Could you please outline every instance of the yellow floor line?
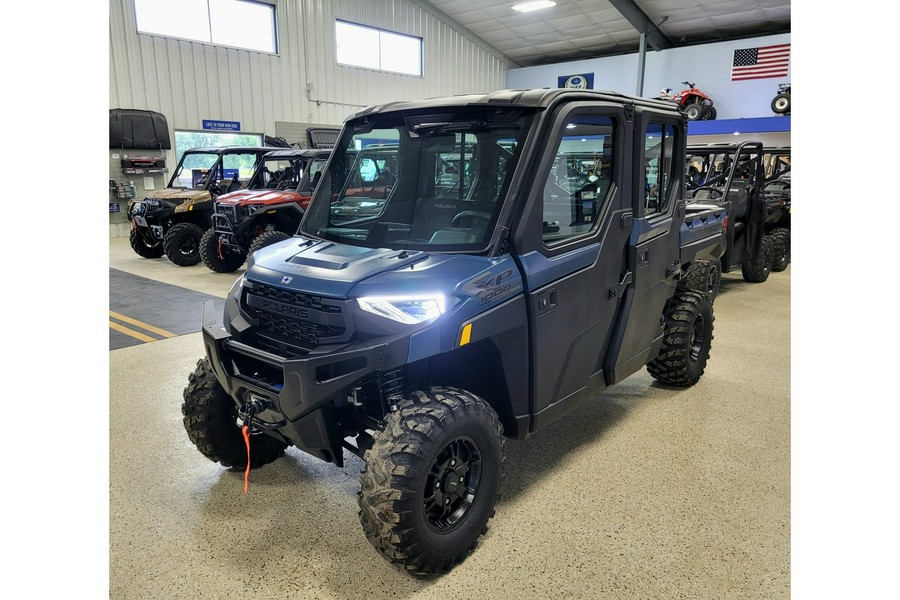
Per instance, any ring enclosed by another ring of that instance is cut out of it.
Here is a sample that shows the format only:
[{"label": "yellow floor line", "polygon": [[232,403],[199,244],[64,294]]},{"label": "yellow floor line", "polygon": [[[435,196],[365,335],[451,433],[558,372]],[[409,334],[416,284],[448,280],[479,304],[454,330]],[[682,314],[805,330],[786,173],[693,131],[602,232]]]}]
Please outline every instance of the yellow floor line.
[{"label": "yellow floor line", "polygon": [[109,320],[109,327],[124,334],[144,342],[150,342],[157,341],[157,338],[154,338]]},{"label": "yellow floor line", "polygon": [[123,315],[110,310],[109,312],[110,316],[121,321],[134,325],[143,329],[157,334],[167,338],[177,337],[177,335],[166,330],[159,328],[153,326]]}]

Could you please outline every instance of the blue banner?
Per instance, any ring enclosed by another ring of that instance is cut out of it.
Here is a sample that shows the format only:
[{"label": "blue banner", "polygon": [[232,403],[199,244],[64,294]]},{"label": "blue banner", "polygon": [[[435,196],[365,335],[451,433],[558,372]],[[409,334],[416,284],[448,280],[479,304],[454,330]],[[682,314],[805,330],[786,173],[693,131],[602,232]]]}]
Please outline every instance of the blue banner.
[{"label": "blue banner", "polygon": [[558,79],[558,88],[581,89],[594,89],[594,73],[585,73],[583,74],[578,74],[559,76]]},{"label": "blue banner", "polygon": [[240,122],[213,120],[202,120],[202,129],[206,130],[229,131],[240,131]]}]

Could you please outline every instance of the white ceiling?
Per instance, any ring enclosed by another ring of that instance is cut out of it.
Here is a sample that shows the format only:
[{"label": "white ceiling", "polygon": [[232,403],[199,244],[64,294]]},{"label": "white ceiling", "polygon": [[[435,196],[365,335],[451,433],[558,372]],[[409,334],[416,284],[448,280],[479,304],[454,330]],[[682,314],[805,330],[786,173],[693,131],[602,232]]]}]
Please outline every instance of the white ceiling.
[{"label": "white ceiling", "polygon": [[641,33],[635,26],[647,27],[647,50],[663,44],[673,47],[790,32],[791,19],[790,0],[556,0],[556,6],[528,13],[519,13],[509,8],[522,0],[423,0],[454,20],[521,67],[637,52]]}]

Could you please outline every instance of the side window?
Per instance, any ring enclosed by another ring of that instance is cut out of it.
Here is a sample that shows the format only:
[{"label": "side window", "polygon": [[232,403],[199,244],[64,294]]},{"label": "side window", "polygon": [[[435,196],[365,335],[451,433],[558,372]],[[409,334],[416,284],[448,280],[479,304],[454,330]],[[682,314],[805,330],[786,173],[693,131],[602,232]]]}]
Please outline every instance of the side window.
[{"label": "side window", "polygon": [[650,123],[645,134],[644,156],[645,170],[645,216],[668,212],[672,188],[677,178],[675,171],[676,166],[673,159],[675,136],[674,126],[656,123]]},{"label": "side window", "polygon": [[593,228],[606,201],[611,185],[613,147],[615,130],[611,117],[587,116],[577,116],[569,120],[555,148],[555,158],[543,191],[543,239],[545,243],[551,244],[590,232]]}]

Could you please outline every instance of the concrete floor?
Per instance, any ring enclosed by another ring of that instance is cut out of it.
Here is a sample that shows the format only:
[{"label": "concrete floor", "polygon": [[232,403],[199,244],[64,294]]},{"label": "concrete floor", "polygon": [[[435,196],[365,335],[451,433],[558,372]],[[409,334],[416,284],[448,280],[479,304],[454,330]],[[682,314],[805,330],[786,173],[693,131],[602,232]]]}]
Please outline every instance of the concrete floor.
[{"label": "concrete floor", "polygon": [[[347,453],[344,470],[290,449],[286,458],[251,473],[249,494],[242,494],[242,477],[206,460],[189,441],[181,423],[182,390],[203,350],[199,332],[110,351],[109,460],[109,598],[212,598],[409,599],[442,598],[649,598],[770,599],[790,597],[790,408],[790,267],[762,284],[746,284],[737,273],[726,275],[715,308],[715,337],[706,373],[695,387],[677,391],[659,387],[644,370],[524,442],[508,441],[503,495],[489,530],[472,556],[446,576],[431,580],[415,579],[387,563],[368,543],[357,520],[357,476],[363,462]],[[178,267],[164,259],[146,260],[133,253],[124,237],[110,239],[110,267],[211,295],[224,296],[238,274],[214,274],[204,266]]]}]

